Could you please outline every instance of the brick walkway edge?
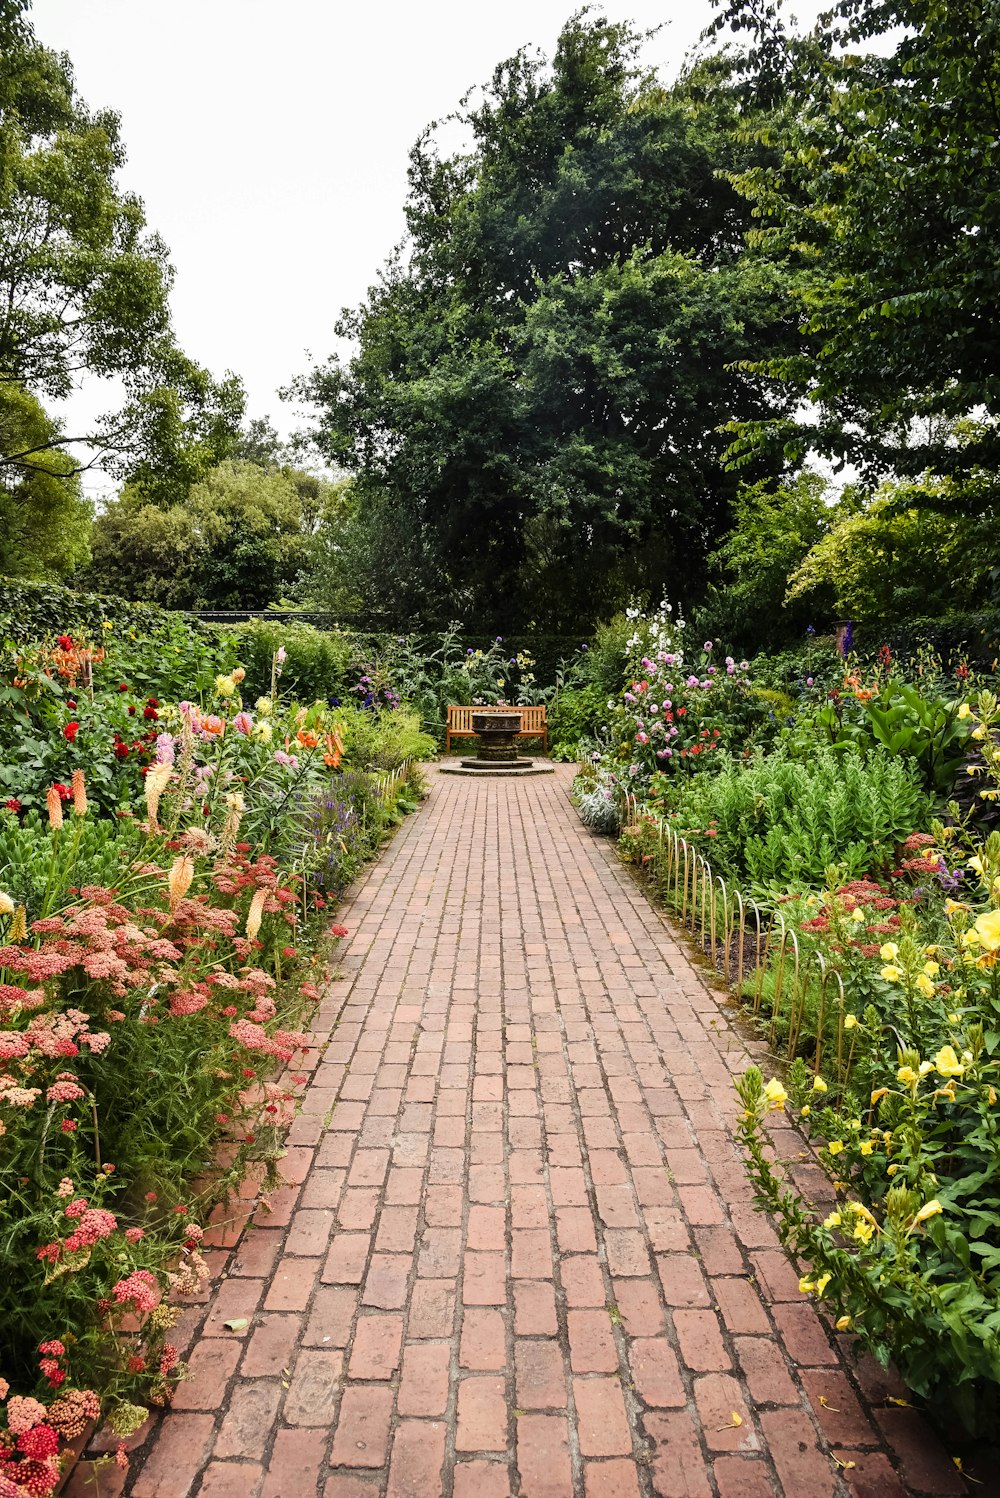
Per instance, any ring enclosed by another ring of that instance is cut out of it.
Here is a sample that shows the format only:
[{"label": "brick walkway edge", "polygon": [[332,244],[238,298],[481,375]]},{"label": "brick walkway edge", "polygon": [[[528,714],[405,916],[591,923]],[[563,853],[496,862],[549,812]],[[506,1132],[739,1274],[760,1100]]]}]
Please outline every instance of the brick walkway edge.
[{"label": "brick walkway edge", "polygon": [[767,1219],[756,1213],[730,1131],[736,1106],[732,1080],[750,1058],[720,995],[707,988],[668,926],[616,861],[612,845],[585,830],[567,800],[570,767],[549,778],[468,783],[431,775],[431,797],[355,889],[342,918],[351,931],[335,980],[316,1015],[317,1063],[282,1166],[287,1185],[212,1257],[216,1278],[206,1303],[184,1313],[192,1377],[179,1387],[173,1408],[134,1437],[130,1474],[81,1462],[65,1491],[75,1498],[550,1498],[885,1498],[966,1493],[960,1474],[914,1410],[888,1402],[897,1391],[867,1363],[847,1367],[848,1340],[833,1338],[807,1301]]}]

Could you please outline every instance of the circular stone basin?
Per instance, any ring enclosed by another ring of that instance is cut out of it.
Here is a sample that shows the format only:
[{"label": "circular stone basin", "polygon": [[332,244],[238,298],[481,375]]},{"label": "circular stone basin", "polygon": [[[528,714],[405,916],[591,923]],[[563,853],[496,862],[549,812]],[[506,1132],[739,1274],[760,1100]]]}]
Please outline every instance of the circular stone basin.
[{"label": "circular stone basin", "polygon": [[477,760],[495,763],[512,762],[517,760],[516,736],[521,728],[521,715],[517,710],[485,713],[473,713],[471,719],[473,730],[478,735]]},{"label": "circular stone basin", "polygon": [[521,713],[513,712],[473,713],[472,718],[472,726],[475,733],[481,735],[485,733],[501,733],[510,735],[517,734],[521,728]]}]

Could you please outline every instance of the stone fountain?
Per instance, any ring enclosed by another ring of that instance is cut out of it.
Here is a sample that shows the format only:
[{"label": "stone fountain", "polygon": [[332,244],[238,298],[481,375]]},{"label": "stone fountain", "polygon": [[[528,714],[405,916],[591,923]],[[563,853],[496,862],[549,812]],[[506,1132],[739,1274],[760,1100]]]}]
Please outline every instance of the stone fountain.
[{"label": "stone fountain", "polygon": [[517,736],[521,729],[521,714],[515,709],[472,714],[472,726],[477,738],[476,758],[463,759],[456,765],[441,765],[442,773],[471,776],[504,775],[525,776],[554,773],[552,766],[519,756],[516,743]]}]

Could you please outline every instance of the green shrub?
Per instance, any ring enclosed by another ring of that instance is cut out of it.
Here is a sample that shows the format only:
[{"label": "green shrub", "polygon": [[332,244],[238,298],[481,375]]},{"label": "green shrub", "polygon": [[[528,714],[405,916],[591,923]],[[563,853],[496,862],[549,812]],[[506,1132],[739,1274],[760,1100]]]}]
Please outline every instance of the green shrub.
[{"label": "green shrub", "polygon": [[779,754],[746,762],[722,761],[716,774],[660,783],[662,803],[679,829],[706,845],[717,872],[738,878],[758,889],[786,888],[795,883],[822,886],[826,869],[837,864],[852,879],[892,860],[896,845],[932,818],[934,804],[915,782],[909,765],[879,748],[866,759],[854,752],[839,754],[827,749],[814,753],[806,764]]},{"label": "green shrub", "polygon": [[259,618],[233,626],[227,626],[226,632],[235,643],[235,652],[247,673],[245,695],[249,699],[270,693],[272,661],[280,647],[287,653],[281,672],[281,689],[301,700],[310,701],[346,696],[355,681],[356,650],[351,636],[339,631],[324,631],[303,623],[285,623]]}]

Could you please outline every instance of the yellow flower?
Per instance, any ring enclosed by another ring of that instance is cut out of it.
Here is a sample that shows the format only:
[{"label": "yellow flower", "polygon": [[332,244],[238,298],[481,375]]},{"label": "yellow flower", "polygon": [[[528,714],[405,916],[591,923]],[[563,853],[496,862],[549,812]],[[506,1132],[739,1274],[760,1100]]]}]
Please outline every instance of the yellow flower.
[{"label": "yellow flower", "polygon": [[770,1109],[774,1110],[783,1108],[787,1098],[787,1092],[777,1079],[773,1078],[765,1085],[764,1094],[768,1101]]},{"label": "yellow flower", "polygon": [[14,900],[9,895],[0,890],[0,914],[7,915],[13,915],[16,908]]},{"label": "yellow flower", "polygon": [[815,1282],[805,1277],[801,1277],[798,1282],[798,1286],[800,1293],[805,1294],[809,1293],[816,1288]]},{"label": "yellow flower", "polygon": [[960,1063],[956,1053],[952,1046],[947,1045],[938,1052],[934,1062],[935,1068],[942,1077],[961,1077],[964,1073],[965,1067]]},{"label": "yellow flower", "polygon": [[881,945],[879,954],[884,962],[893,962],[898,955],[899,951],[898,945],[892,941]]},{"label": "yellow flower", "polygon": [[844,1019],[844,1029],[849,1030],[855,1028],[858,1023],[857,1017],[852,1014],[847,1014]]},{"label": "yellow flower", "polygon": [[950,917],[960,912],[969,909],[966,903],[957,901],[951,898],[947,898],[944,903],[944,909],[946,916]]},{"label": "yellow flower", "polygon": [[890,1089],[886,1088],[883,1088],[872,1091],[870,1101],[873,1106],[883,1097],[888,1095]]},{"label": "yellow flower", "polygon": [[826,1082],[819,1076],[815,1076],[812,1086],[814,1092],[823,1093],[827,1092],[828,1088]]},{"label": "yellow flower", "polygon": [[891,1177],[895,1175],[900,1168],[898,1164],[893,1164],[887,1167],[887,1175]]},{"label": "yellow flower", "polygon": [[904,975],[900,969],[894,965],[890,964],[885,966],[881,970],[881,977],[888,982],[897,983],[901,981]]},{"label": "yellow flower", "polygon": [[810,1107],[807,1103],[801,1110],[800,1117],[808,1117],[811,1111]]},{"label": "yellow flower", "polygon": [[924,964],[923,972],[931,977],[937,976],[940,971],[940,964],[935,961],[929,961]]},{"label": "yellow flower", "polygon": [[830,1229],[841,1227],[842,1219],[840,1212],[835,1210],[824,1220],[823,1227]]},{"label": "yellow flower", "polygon": [[974,924],[974,928],[982,945],[991,951],[1000,948],[1000,911],[989,911],[978,916]]},{"label": "yellow flower", "polygon": [[840,1153],[845,1148],[843,1141],[835,1140],[828,1144],[829,1155],[834,1156]]},{"label": "yellow flower", "polygon": [[972,731],[971,737],[975,740],[983,740],[985,737],[985,730],[981,725]]},{"label": "yellow flower", "polygon": [[252,737],[262,742],[270,742],[272,738],[272,725],[265,720],[259,720],[254,726],[252,732]]},{"label": "yellow flower", "polygon": [[935,1198],[924,1204],[916,1214],[911,1224],[911,1228],[925,1221],[934,1216],[942,1213],[943,1209],[940,1201]]},{"label": "yellow flower", "polygon": [[873,1225],[867,1221],[863,1220],[856,1223],[852,1235],[855,1240],[866,1244],[870,1241],[873,1235],[874,1229]]},{"label": "yellow flower", "polygon": [[949,1023],[956,1026],[960,1021],[960,1016],[956,1013],[953,1012],[948,1014],[947,1018]]},{"label": "yellow flower", "polygon": [[918,1074],[908,1065],[904,1065],[899,1068],[897,1072],[897,1080],[907,1086],[915,1086],[919,1080]]},{"label": "yellow flower", "polygon": [[231,675],[218,675],[215,680],[215,686],[217,694],[221,697],[225,698],[229,698],[233,696],[236,689],[236,685]]},{"label": "yellow flower", "polygon": [[928,998],[933,997],[935,990],[935,986],[932,980],[925,972],[921,972],[915,979],[915,986],[921,994]]},{"label": "yellow flower", "polygon": [[272,701],[269,697],[263,696],[256,700],[255,707],[257,713],[261,716],[267,716],[271,714],[273,710],[273,705]]},{"label": "yellow flower", "polygon": [[971,708],[968,703],[964,703],[959,707],[957,715],[959,719],[967,719],[971,714]]},{"label": "yellow flower", "polygon": [[835,1324],[837,1330],[842,1331],[848,1330],[851,1324],[852,1318],[848,1315],[844,1315],[837,1319]]},{"label": "yellow flower", "polygon": [[873,1141],[869,1140],[864,1142],[860,1145],[860,1153],[864,1156],[870,1156],[873,1152],[874,1146]]},{"label": "yellow flower", "polygon": [[968,861],[968,866],[974,871],[982,876],[985,872],[983,864],[979,855],[975,853]]},{"label": "yellow flower", "polygon": [[824,1292],[832,1277],[831,1273],[825,1271],[819,1278],[816,1283],[816,1292],[818,1297],[822,1298]]},{"label": "yellow flower", "polygon": [[865,912],[862,907],[856,906],[850,914],[850,919],[854,922],[863,924],[866,918]]}]

